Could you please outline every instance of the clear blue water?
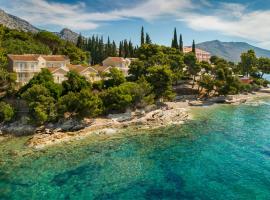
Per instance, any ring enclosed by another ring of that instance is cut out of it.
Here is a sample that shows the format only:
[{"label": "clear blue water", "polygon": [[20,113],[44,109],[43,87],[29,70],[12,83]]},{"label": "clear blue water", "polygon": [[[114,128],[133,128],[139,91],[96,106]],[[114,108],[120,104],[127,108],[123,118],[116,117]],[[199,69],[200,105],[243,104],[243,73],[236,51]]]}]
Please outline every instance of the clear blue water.
[{"label": "clear blue water", "polygon": [[135,200],[146,199],[197,199],[215,200],[224,199],[229,200],[233,199],[258,200],[270,199],[270,101],[265,99],[266,103],[256,106],[245,105],[237,106],[215,106],[208,108],[199,108],[194,111],[196,117],[185,125],[172,127],[135,135],[129,130],[126,136],[112,139],[91,141],[86,140],[56,147],[50,148],[41,152],[34,152],[22,147],[27,138],[13,139],[0,143],[0,199],[46,200],[57,199],[61,200],[86,199],[95,199],[99,200],[106,199],[115,200],[122,199]]}]

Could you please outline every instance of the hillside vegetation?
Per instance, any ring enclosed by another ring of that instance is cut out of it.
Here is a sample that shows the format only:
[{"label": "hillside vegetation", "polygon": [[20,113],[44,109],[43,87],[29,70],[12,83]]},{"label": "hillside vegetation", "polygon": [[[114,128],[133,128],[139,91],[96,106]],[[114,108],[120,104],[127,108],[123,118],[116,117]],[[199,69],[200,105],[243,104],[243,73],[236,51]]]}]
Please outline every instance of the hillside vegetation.
[{"label": "hillside vegetation", "polygon": [[44,31],[37,33],[24,32],[16,30],[9,29],[1,25],[0,26],[0,65],[5,68],[7,64],[7,54],[60,54],[67,55],[70,59],[72,64],[87,63],[89,59],[89,53],[86,52],[76,47],[73,43],[60,39],[59,37],[52,33]]}]

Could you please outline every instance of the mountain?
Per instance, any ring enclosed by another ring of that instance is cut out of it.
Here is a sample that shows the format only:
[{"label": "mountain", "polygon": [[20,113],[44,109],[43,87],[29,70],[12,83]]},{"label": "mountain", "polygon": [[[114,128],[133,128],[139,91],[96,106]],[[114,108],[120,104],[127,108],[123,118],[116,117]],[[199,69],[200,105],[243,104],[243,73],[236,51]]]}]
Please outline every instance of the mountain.
[{"label": "mountain", "polygon": [[59,33],[57,32],[54,33],[60,37],[60,38],[65,40],[68,41],[69,41],[76,44],[77,42],[77,38],[78,40],[79,34],[77,33],[72,31],[72,30],[66,28],[62,29]]},{"label": "mountain", "polygon": [[[40,31],[41,30],[32,25],[28,22],[27,21],[20,18],[7,13],[1,9],[0,10],[0,24],[1,24],[8,28],[22,31],[36,33]],[[79,34],[72,31],[72,30],[65,28],[59,32],[55,32],[54,34],[58,35],[60,38],[71,42],[76,43],[79,36]]]},{"label": "mountain", "polygon": [[39,29],[35,27],[28,22],[22,19],[15,16],[11,15],[7,13],[1,9],[0,10],[0,24],[1,24],[7,27],[7,28],[14,29],[22,31],[30,32],[35,33],[39,31]]},{"label": "mountain", "polygon": [[239,62],[241,53],[247,51],[251,49],[253,49],[258,57],[270,57],[270,51],[268,50],[256,47],[244,42],[223,42],[216,40],[212,41],[210,41],[197,44],[196,47],[200,49],[204,50],[212,54],[223,58],[227,60],[235,62]]}]

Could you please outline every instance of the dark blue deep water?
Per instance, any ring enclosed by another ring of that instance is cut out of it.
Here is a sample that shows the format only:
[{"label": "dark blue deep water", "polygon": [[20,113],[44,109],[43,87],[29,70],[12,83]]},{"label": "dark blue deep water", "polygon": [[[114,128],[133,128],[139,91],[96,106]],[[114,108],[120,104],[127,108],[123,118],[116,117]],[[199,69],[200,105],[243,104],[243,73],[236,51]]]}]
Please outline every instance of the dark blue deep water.
[{"label": "dark blue deep water", "polygon": [[62,200],[85,199],[108,200],[129,199],[158,199],[217,200],[222,199],[265,200],[270,199],[270,100],[263,100],[260,105],[222,106],[215,106],[207,108],[199,108],[193,111],[195,118],[186,124],[136,135],[130,131],[125,136],[112,139],[91,141],[86,140],[56,147],[37,152],[22,147],[27,138],[14,139],[0,142],[0,199],[37,200],[46,200],[57,199]]}]

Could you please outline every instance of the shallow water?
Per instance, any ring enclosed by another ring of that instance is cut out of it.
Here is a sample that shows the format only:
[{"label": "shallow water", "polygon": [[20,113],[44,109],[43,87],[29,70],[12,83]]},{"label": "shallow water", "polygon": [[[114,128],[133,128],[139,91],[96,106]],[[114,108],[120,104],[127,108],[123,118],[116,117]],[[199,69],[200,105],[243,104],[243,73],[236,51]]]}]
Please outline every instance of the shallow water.
[{"label": "shallow water", "polygon": [[195,116],[193,120],[184,125],[171,127],[137,135],[128,132],[126,137],[94,142],[87,140],[75,142],[71,144],[54,147],[40,152],[33,152],[22,147],[27,138],[14,139],[5,141],[0,143],[0,199],[47,199],[131,199],[251,199],[270,199],[270,100],[264,100],[259,105],[223,106],[215,106],[207,108],[199,108],[193,111]]}]

